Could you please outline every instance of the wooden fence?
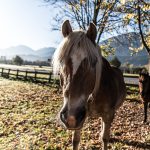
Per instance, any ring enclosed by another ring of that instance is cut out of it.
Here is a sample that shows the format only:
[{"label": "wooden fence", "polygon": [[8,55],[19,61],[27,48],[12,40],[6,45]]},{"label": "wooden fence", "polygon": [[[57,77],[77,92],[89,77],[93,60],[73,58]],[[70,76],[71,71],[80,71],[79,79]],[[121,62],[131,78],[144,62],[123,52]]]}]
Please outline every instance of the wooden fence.
[{"label": "wooden fence", "polygon": [[124,78],[126,85],[127,86],[134,87],[138,87],[138,81],[139,75],[137,74],[132,75],[134,74],[130,75],[132,74],[124,74]]},{"label": "wooden fence", "polygon": [[[58,85],[59,84],[59,80],[58,79],[54,79],[52,72],[51,71],[31,70],[15,69],[5,68],[0,68],[0,76],[6,78],[21,79],[21,80],[30,81],[38,83],[41,82],[39,83],[50,84],[54,84]],[[136,87],[138,86],[138,75],[136,75],[124,74],[124,78],[127,86]]]},{"label": "wooden fence", "polygon": [[22,80],[35,82],[40,83],[38,82],[50,84],[54,83],[54,81],[57,82],[54,79],[53,75],[51,71],[47,71],[43,70],[44,71],[38,70],[30,70],[16,69],[4,68],[0,68],[0,76],[5,78],[20,79]]}]

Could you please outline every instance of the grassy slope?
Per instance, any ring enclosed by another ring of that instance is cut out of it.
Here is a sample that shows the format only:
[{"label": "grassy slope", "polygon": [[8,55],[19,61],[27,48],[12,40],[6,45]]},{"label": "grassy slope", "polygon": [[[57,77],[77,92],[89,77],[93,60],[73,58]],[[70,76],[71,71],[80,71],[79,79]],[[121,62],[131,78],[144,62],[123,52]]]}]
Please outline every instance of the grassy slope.
[{"label": "grassy slope", "polygon": [[[71,149],[71,132],[64,129],[59,125],[59,121],[57,119],[57,115],[59,111],[62,104],[62,98],[61,94],[57,93],[55,89],[51,89],[50,87],[38,85],[35,84],[16,81],[7,80],[0,78],[0,150],[26,150],[30,149],[37,150],[49,149],[50,150],[67,150]],[[146,125],[142,123],[143,117],[143,107],[139,100],[138,94],[131,94],[127,96],[127,99],[124,104],[118,111],[111,129],[111,142],[109,145],[110,149],[123,150],[133,150],[146,149],[150,149],[150,112],[149,115],[149,121]],[[100,148],[101,144],[98,139],[100,127],[100,119],[88,119],[84,128],[82,132],[81,150],[95,150]],[[136,89],[132,89],[135,93],[136,93]]]}]

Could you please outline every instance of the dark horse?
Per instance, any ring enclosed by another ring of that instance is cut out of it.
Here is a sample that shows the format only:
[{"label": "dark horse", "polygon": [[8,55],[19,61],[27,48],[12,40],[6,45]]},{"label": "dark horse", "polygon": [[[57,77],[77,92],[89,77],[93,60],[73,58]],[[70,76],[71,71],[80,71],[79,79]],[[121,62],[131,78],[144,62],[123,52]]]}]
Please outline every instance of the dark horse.
[{"label": "dark horse", "polygon": [[148,121],[147,120],[147,111],[148,103],[150,103],[150,78],[149,74],[145,72],[141,72],[139,75],[139,85],[140,95],[144,105],[144,122]]},{"label": "dark horse", "polygon": [[80,138],[80,132],[87,116],[91,115],[95,115],[102,118],[102,129],[101,136],[103,144],[103,150],[107,150],[107,145],[109,140],[111,123],[112,123],[115,113],[116,109],[120,107],[124,100],[125,99],[126,91],[123,75],[120,70],[114,67],[111,67],[107,60],[102,57],[99,47],[95,42],[97,32],[95,25],[91,22],[87,32],[81,31],[73,31],[70,24],[68,20],[63,23],[62,28],[62,32],[64,39],[56,51],[54,55],[53,64],[54,72],[60,74],[60,79],[63,90],[64,104],[60,112],[60,118],[63,123],[67,128],[67,129],[74,130],[73,139],[73,150],[78,150],[79,146]]}]

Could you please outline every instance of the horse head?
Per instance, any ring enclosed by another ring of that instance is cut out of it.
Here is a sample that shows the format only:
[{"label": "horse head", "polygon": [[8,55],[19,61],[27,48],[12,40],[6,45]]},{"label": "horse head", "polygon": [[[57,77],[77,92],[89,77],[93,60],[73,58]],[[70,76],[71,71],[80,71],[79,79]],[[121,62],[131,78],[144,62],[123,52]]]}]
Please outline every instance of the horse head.
[{"label": "horse head", "polygon": [[87,115],[88,100],[91,96],[92,94],[92,97],[96,96],[96,93],[99,88],[101,73],[101,54],[99,49],[95,42],[97,32],[96,29],[95,24],[91,23],[87,31],[73,31],[71,26],[68,20],[63,23],[62,28],[62,33],[64,38],[54,55],[53,63],[54,69],[59,70],[61,84],[63,91],[64,104],[60,112],[60,118],[61,120],[68,129],[80,129],[83,125],[84,122]]}]

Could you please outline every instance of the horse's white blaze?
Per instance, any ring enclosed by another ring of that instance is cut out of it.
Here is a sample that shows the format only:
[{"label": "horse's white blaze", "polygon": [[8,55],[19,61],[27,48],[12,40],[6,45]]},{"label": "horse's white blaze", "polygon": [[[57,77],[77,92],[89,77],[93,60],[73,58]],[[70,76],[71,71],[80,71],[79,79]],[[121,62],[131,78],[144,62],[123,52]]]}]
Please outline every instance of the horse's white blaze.
[{"label": "horse's white blaze", "polygon": [[75,53],[71,58],[72,58],[73,71],[73,75],[75,75],[83,59],[87,57],[87,55],[84,51],[80,50],[79,50],[76,52]]}]

